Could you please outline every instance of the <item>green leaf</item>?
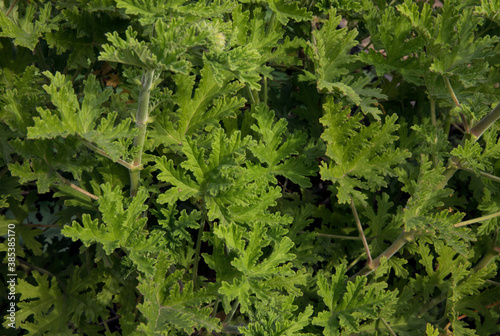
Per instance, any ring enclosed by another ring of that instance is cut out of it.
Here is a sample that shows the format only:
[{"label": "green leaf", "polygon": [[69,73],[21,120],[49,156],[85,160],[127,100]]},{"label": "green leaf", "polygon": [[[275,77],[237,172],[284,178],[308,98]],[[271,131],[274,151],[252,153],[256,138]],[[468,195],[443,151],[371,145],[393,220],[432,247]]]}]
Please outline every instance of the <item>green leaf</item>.
[{"label": "green leaf", "polygon": [[210,316],[212,309],[205,306],[205,303],[211,301],[215,296],[206,289],[202,289],[194,291],[192,281],[182,284],[181,280],[182,274],[179,270],[171,274],[167,275],[168,269],[171,264],[165,252],[161,252],[158,257],[156,264],[154,273],[152,277],[140,277],[140,282],[138,288],[144,296],[144,302],[139,305],[139,309],[148,322],[140,324],[139,329],[149,335],[157,333],[168,333],[172,326],[189,334],[193,333],[195,328],[199,329],[204,328],[209,331],[221,332],[221,328],[219,320]]},{"label": "green leaf", "polygon": [[288,2],[284,0],[266,0],[267,4],[268,4],[270,9],[275,13],[277,18],[282,24],[286,26],[290,19],[300,22],[301,21],[312,20],[312,13],[307,11],[307,9],[299,7],[299,3],[293,2]]},{"label": "green leaf", "polygon": [[[163,243],[163,232],[156,231],[146,232],[143,228],[148,219],[140,216],[148,207],[144,204],[148,196],[147,192],[143,188],[138,192],[137,196],[131,200],[126,209],[124,205],[125,201],[120,190],[117,188],[112,189],[111,185],[105,183],[102,187],[103,194],[98,198],[99,208],[102,218],[102,223],[97,219],[92,220],[89,214],[85,214],[82,219],[82,225],[75,221],[71,226],[67,226],[61,231],[64,235],[75,240],[80,239],[87,247],[94,243],[99,243],[103,245],[105,253],[109,255],[117,248],[123,248],[137,253],[141,253],[157,251]],[[131,256],[139,261],[139,255]]]},{"label": "green leaf", "polygon": [[385,306],[395,301],[397,292],[384,291],[384,285],[374,284],[367,284],[367,277],[358,277],[353,281],[346,281],[345,266],[343,265],[336,269],[336,273],[330,277],[320,274],[317,279],[318,289],[318,294],[322,297],[325,304],[328,309],[319,312],[312,322],[316,325],[324,327],[323,335],[340,335],[346,333],[353,333],[359,331],[360,324],[364,321],[378,318],[379,311]]},{"label": "green leaf", "polygon": [[[108,311],[95,300],[95,288],[100,279],[93,278],[88,274],[82,278],[80,268],[76,267],[63,287],[64,291],[60,289],[61,281],[52,276],[51,280],[46,273],[42,275],[36,271],[32,272],[36,285],[31,284],[20,278],[17,287],[21,294],[17,316],[20,326],[34,334],[55,333],[62,335],[69,335],[73,333],[72,325],[83,330],[87,329],[87,324],[94,323],[103,318],[108,318]],[[93,329],[95,332],[103,328],[89,328],[89,332]]]},{"label": "green leaf", "polygon": [[337,15],[335,9],[331,9],[328,14],[329,18],[324,24],[321,29],[313,31],[313,42],[308,42],[309,54],[315,63],[317,83],[319,89],[323,89],[332,90],[332,86],[342,75],[346,75],[349,71],[346,67],[348,64],[356,61],[357,57],[348,53],[357,43],[355,39],[358,34],[356,30],[347,31],[347,28],[337,29],[342,17]]},{"label": "green leaf", "polygon": [[306,176],[313,175],[316,170],[307,159],[305,155],[300,153],[306,144],[306,135],[300,132],[297,132],[289,136],[284,141],[287,122],[282,118],[278,122],[274,123],[274,112],[269,110],[264,104],[260,104],[253,108],[255,109],[252,115],[258,123],[251,126],[251,129],[258,133],[261,139],[256,145],[250,148],[252,154],[256,156],[262,164],[265,164],[265,168],[259,165],[249,165],[254,174],[263,177],[267,177],[270,183],[276,183],[274,175],[280,175],[285,177],[304,188],[312,185]]},{"label": "green leaf", "polygon": [[387,185],[385,176],[396,175],[391,167],[403,163],[410,153],[403,151],[399,148],[395,149],[392,145],[398,136],[392,134],[400,127],[395,123],[397,116],[393,115],[386,118],[384,122],[374,122],[367,126],[361,125],[362,114],[350,115],[350,109],[334,103],[333,99],[329,98],[324,106],[325,114],[319,121],[326,127],[322,137],[327,143],[326,155],[332,160],[327,163],[323,162],[320,168],[321,177],[325,180],[330,180],[339,186],[337,197],[340,204],[350,202],[350,196],[363,202],[368,198],[362,190],[376,190]]},{"label": "green leaf", "polygon": [[112,44],[103,45],[104,50],[99,57],[100,60],[105,61],[121,63],[138,67],[150,70],[162,69],[162,64],[158,61],[157,56],[152,53],[145,41],[140,41],[136,38],[137,34],[130,25],[126,31],[125,40],[119,37],[117,32],[107,34],[108,41]]},{"label": "green leaf", "polygon": [[1,4],[0,11],[0,26],[2,30],[0,33],[0,37],[6,37],[13,38],[15,44],[33,50],[38,43],[39,38],[45,33],[58,29],[57,19],[51,18],[51,12],[52,8],[50,4],[45,4],[45,6],[39,10],[38,19],[34,20],[37,10],[33,4],[29,4],[24,17],[20,18],[19,15],[17,6],[11,11],[4,7],[4,3]]}]

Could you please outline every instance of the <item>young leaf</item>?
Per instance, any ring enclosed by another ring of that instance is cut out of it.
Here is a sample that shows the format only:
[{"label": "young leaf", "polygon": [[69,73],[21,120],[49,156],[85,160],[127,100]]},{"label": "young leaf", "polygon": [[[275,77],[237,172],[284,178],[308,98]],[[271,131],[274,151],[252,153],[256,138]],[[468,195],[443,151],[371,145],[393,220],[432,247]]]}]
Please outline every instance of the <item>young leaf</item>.
[{"label": "young leaf", "polygon": [[269,110],[265,105],[261,104],[255,107],[252,115],[258,122],[250,127],[259,134],[261,139],[257,145],[250,147],[252,154],[256,156],[265,167],[258,165],[248,165],[253,174],[266,178],[270,183],[276,183],[274,176],[279,175],[283,176],[302,187],[305,188],[311,185],[308,178],[306,176],[314,174],[315,170],[307,159],[304,154],[300,154],[300,150],[303,149],[306,143],[306,138],[304,134],[299,132],[292,134],[284,141],[286,127],[287,123],[284,119],[280,119],[278,122],[274,123],[274,112]]},{"label": "young leaf", "polygon": [[38,19],[33,23],[36,12],[36,8],[33,4],[29,4],[24,17],[20,18],[19,17],[17,6],[13,5],[14,9],[9,13],[3,2],[0,8],[0,26],[2,29],[0,36],[5,37],[13,38],[15,44],[33,50],[38,43],[39,38],[45,33],[58,29],[57,21],[50,17],[52,8],[50,3],[41,8],[39,12]]},{"label": "young leaf", "polygon": [[74,240],[80,239],[87,247],[94,243],[99,243],[103,245],[105,251],[108,255],[118,248],[123,248],[133,252],[142,253],[156,251],[160,248],[163,243],[163,232],[155,231],[148,233],[143,229],[147,219],[140,216],[147,208],[144,203],[148,196],[147,192],[141,189],[128,205],[127,209],[124,209],[124,199],[121,192],[118,188],[112,189],[110,184],[102,185],[103,194],[98,201],[103,223],[99,224],[99,219],[92,220],[90,215],[83,215],[82,225],[75,221],[72,226],[66,226],[61,232]]},{"label": "young leaf", "polygon": [[378,312],[386,305],[395,301],[397,292],[385,291],[383,286],[376,284],[367,285],[367,277],[357,277],[354,282],[348,281],[345,272],[345,266],[343,265],[337,269],[335,274],[330,278],[320,273],[317,278],[318,290],[318,294],[322,297],[327,309],[319,312],[313,320],[313,324],[324,327],[323,335],[340,335],[346,333],[354,333],[359,332],[360,324],[364,321],[378,318]]},{"label": "young leaf", "polygon": [[411,154],[399,148],[394,149],[392,145],[397,138],[393,133],[399,128],[395,123],[397,116],[393,115],[386,118],[384,122],[375,122],[367,126],[361,125],[362,115],[358,114],[351,116],[349,108],[343,108],[341,104],[336,104],[330,97],[324,105],[325,114],[320,120],[326,129],[322,136],[327,144],[327,156],[332,160],[328,163],[322,163],[320,170],[323,179],[331,181],[338,185],[338,192],[337,197],[340,204],[350,202],[351,196],[364,203],[367,197],[361,190],[370,190],[374,191],[387,185],[384,176],[394,175],[392,167],[405,161]]}]

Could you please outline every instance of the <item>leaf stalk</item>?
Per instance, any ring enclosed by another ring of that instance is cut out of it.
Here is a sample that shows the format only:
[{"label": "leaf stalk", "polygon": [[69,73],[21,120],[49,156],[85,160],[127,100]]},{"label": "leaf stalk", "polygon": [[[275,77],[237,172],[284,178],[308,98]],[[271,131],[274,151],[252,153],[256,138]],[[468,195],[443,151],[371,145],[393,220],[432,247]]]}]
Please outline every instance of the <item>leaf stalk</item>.
[{"label": "leaf stalk", "polygon": [[500,211],[488,215],[473,219],[461,222],[454,225],[456,227],[460,227],[484,221],[500,216]]},{"label": "leaf stalk", "polygon": [[371,265],[372,259],[371,254],[369,248],[368,243],[361,224],[352,196],[351,195],[351,200],[350,204],[356,223],[359,233],[361,239],[363,243],[367,257],[367,263]]}]

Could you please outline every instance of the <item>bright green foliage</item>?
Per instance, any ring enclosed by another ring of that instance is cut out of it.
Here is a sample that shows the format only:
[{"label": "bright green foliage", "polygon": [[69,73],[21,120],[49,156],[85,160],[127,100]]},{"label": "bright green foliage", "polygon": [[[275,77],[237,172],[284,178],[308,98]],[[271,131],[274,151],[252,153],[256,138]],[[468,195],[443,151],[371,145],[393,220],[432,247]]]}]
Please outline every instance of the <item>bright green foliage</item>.
[{"label": "bright green foliage", "polygon": [[242,313],[252,308],[252,303],[276,296],[282,290],[298,296],[301,292],[297,287],[305,284],[306,276],[301,272],[295,272],[292,268],[292,263],[287,263],[295,258],[294,254],[288,253],[293,246],[293,242],[285,236],[282,241],[274,243],[271,254],[261,261],[259,260],[263,253],[263,249],[270,244],[270,239],[266,237],[266,230],[261,223],[257,223],[252,226],[252,234],[246,234],[244,229],[233,224],[216,228],[215,233],[218,237],[225,240],[228,248],[236,254],[236,258],[230,263],[240,272],[231,283],[223,282],[219,292],[225,296],[224,307],[229,307],[229,301],[238,298]]},{"label": "bright green foliage", "polygon": [[[370,105],[376,101],[372,97],[380,99],[384,98],[379,89],[366,87],[370,80],[362,77],[356,79],[351,76],[343,76],[349,74],[348,64],[356,61],[357,57],[348,53],[357,43],[356,39],[357,33],[356,29],[349,31],[345,28],[338,30],[337,29],[342,17],[336,15],[336,10],[330,10],[328,19],[321,29],[313,31],[313,41],[308,43],[308,49],[310,57],[314,60],[316,73],[315,78],[319,91],[324,89],[328,92],[338,92],[345,96],[350,103],[360,106],[363,112],[373,114],[376,118],[380,111]],[[314,75],[310,73],[306,72],[305,79],[313,79]]]},{"label": "bright green foliage", "polygon": [[272,122],[275,114],[266,107],[262,105],[257,105],[256,112],[252,115],[258,122],[250,127],[260,135],[261,139],[258,144],[250,148],[252,154],[256,156],[265,167],[260,165],[252,166],[250,169],[255,176],[267,177],[271,183],[275,182],[274,175],[280,175],[289,179],[302,187],[309,187],[311,184],[306,176],[313,175],[314,169],[309,167],[306,156],[298,151],[303,149],[306,144],[306,138],[304,134],[300,133],[295,133],[289,137],[283,142],[283,134],[286,129],[286,122],[283,118],[276,123]]},{"label": "bright green foliage", "polygon": [[44,8],[40,8],[39,15],[36,21],[34,21],[36,10],[35,6],[31,3],[26,9],[25,16],[20,18],[17,6],[14,7],[14,9],[6,8],[4,3],[2,2],[0,9],[0,26],[2,29],[0,36],[5,37],[13,38],[15,44],[33,50],[37,44],[40,37],[45,33],[58,28],[57,21],[51,18],[51,12],[52,8],[50,4],[45,4]]},{"label": "bright green foliage", "polygon": [[357,30],[348,31],[346,27],[337,31],[337,27],[341,21],[341,17],[336,15],[336,12],[333,10],[329,12],[329,18],[321,29],[313,32],[315,39],[309,46],[313,54],[315,60],[318,84],[319,89],[326,89],[331,92],[335,86],[335,81],[339,79],[341,76],[349,73],[347,66],[350,63],[356,61],[356,57],[349,54],[350,49],[356,46],[357,42],[355,39],[357,35]]},{"label": "bright green foliage", "polygon": [[498,139],[494,136],[494,132],[488,132],[483,135],[484,143],[484,149],[479,143],[466,140],[464,144],[455,148],[450,153],[458,158],[460,166],[470,169],[477,173],[484,171],[491,171],[495,162],[500,158],[500,139]]},{"label": "bright green foliage", "polygon": [[396,292],[385,291],[383,287],[375,284],[367,285],[366,278],[359,277],[353,281],[347,281],[347,277],[345,274],[345,266],[340,266],[331,278],[321,274],[318,275],[318,294],[322,297],[327,309],[319,313],[313,320],[313,324],[324,327],[323,335],[340,335],[344,333],[348,333],[359,332],[359,325],[363,320],[374,319],[378,319],[380,309],[395,299]]},{"label": "bright green foliage", "polygon": [[[2,322],[6,335],[244,335],[253,336],[308,335],[494,335],[500,332],[498,321],[498,235],[500,212],[500,149],[498,121],[500,117],[499,0],[393,1],[313,0],[93,0],[61,1],[5,1],[0,4],[0,256],[17,281],[15,297],[7,297],[6,305],[15,304],[16,330],[8,313]],[[8,280],[13,277],[2,272],[3,291],[9,293]]]},{"label": "bright green foliage", "polygon": [[159,20],[154,26],[156,37],[152,38],[149,46],[145,41],[138,41],[137,34],[130,25],[126,32],[126,39],[121,39],[116,32],[106,34],[111,45],[103,45],[104,51],[100,56],[100,59],[112,62],[116,62],[152,70],[158,69],[169,70],[186,74],[188,73],[189,63],[185,60],[178,60],[187,49],[203,43],[208,34],[201,31],[200,27],[194,26],[187,26],[184,20],[182,19],[174,19],[167,23]]},{"label": "bright green foliage", "polygon": [[496,0],[481,0],[481,5],[475,7],[475,13],[480,14],[480,15],[489,19],[497,23],[497,25],[500,21],[500,1]]},{"label": "bright green foliage", "polygon": [[462,212],[452,213],[448,210],[435,211],[437,207],[443,206],[445,198],[451,196],[449,189],[437,189],[436,186],[443,180],[442,172],[444,168],[431,169],[431,162],[424,156],[422,155],[420,171],[416,180],[406,180],[407,176],[405,172],[399,171],[401,180],[405,183],[403,190],[411,192],[412,196],[408,201],[406,206],[403,210],[403,220],[406,230],[413,230],[417,229],[428,234],[434,234],[443,240],[456,251],[463,254],[467,254],[467,247],[466,242],[474,239],[468,228],[455,228],[454,224],[459,223],[463,217]]},{"label": "bright green foliage", "polygon": [[300,333],[301,330],[310,323],[310,317],[314,311],[310,305],[295,318],[293,314],[297,307],[292,304],[294,297],[290,296],[282,302],[279,307],[272,304],[261,304],[256,310],[254,320],[257,321],[252,323],[247,326],[238,330],[244,335],[285,335],[290,336],[294,335],[301,336],[311,335],[313,334]]},{"label": "bright green foliage", "polygon": [[234,116],[237,109],[243,106],[244,99],[237,97],[229,97],[242,87],[238,82],[231,82],[227,79],[220,85],[213,79],[213,73],[208,66],[201,71],[202,77],[193,95],[194,80],[194,76],[177,75],[173,77],[177,87],[177,92],[172,98],[178,109],[169,108],[158,116],[155,122],[155,129],[152,134],[153,139],[166,145],[181,144],[184,142],[184,138],[208,126],[216,123],[223,118]]},{"label": "bright green foliage", "polygon": [[99,207],[102,217],[102,223],[97,219],[92,220],[90,215],[84,215],[82,219],[82,224],[75,222],[70,226],[64,228],[63,233],[74,240],[80,239],[87,247],[94,243],[98,243],[102,244],[104,251],[109,255],[117,248],[121,247],[127,250],[132,261],[137,263],[137,267],[149,275],[152,271],[151,260],[146,262],[143,259],[148,253],[157,252],[163,247],[163,232],[156,230],[149,233],[143,229],[146,222],[146,218],[137,218],[148,208],[144,203],[147,197],[147,193],[142,189],[125,210],[123,206],[124,199],[120,191],[116,188],[114,189],[108,184],[102,186],[103,193],[99,200]]},{"label": "bright green foliage", "polygon": [[283,0],[266,0],[267,4],[268,4],[270,9],[275,13],[277,18],[280,22],[282,24],[286,26],[290,19],[297,21],[301,21],[310,20],[312,17],[310,12],[308,12],[306,8],[300,8],[300,5],[298,3],[290,2]]},{"label": "bright green foliage", "polygon": [[394,174],[392,166],[401,163],[408,157],[410,153],[392,148],[392,144],[398,137],[392,134],[399,127],[395,123],[397,116],[393,115],[385,119],[384,123],[380,122],[374,122],[368,127],[361,125],[363,116],[359,114],[352,116],[349,108],[334,103],[333,99],[329,99],[324,106],[325,115],[320,121],[327,128],[322,136],[327,144],[327,156],[332,160],[329,164],[323,163],[320,170],[323,179],[328,179],[338,184],[338,196],[339,203],[348,203],[352,197],[363,202],[368,198],[361,190],[376,190],[386,185],[385,176]]},{"label": "bright green foliage", "polygon": [[[77,135],[90,143],[94,143],[104,150],[113,160],[119,159],[127,149],[127,145],[119,140],[131,135],[130,126],[130,119],[126,119],[118,124],[116,123],[117,113],[110,113],[105,117],[100,118],[107,110],[102,107],[103,103],[107,102],[112,93],[109,89],[102,92],[94,76],[90,76],[85,85],[83,102],[80,104],[70,82],[64,75],[57,73],[53,75],[47,72],[46,76],[51,80],[51,86],[44,86],[45,91],[50,95],[52,104],[56,107],[56,114],[48,109],[37,108],[40,117],[34,117],[34,126],[28,128],[28,137],[32,139],[49,139],[57,137],[66,137],[70,135]],[[96,124],[99,119],[100,123]]]}]

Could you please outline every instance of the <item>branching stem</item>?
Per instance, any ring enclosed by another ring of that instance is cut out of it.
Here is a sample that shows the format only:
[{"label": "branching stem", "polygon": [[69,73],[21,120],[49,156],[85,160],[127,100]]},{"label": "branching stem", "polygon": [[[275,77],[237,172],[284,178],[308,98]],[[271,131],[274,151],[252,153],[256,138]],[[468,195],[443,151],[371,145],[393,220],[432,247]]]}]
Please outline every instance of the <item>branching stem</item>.
[{"label": "branching stem", "polygon": [[361,224],[355,205],[352,196],[350,197],[351,201],[350,204],[356,223],[359,233],[361,239],[366,252],[367,258],[367,263],[371,265],[372,259],[371,254],[369,248],[368,243]]},{"label": "branching stem", "polygon": [[[383,257],[390,258],[404,246],[408,241],[412,241],[417,233],[416,230],[408,230],[410,231],[403,230],[399,237],[383,252],[378,256],[370,262],[366,264],[364,268],[363,268],[351,278],[355,278],[356,276],[367,275],[371,273],[379,267],[380,261]],[[446,185],[450,179],[458,169],[456,163],[451,159],[448,167],[443,174],[443,178],[441,182],[435,186],[435,190],[443,189]]]},{"label": "branching stem", "polygon": [[363,275],[367,275],[371,273],[379,267],[381,259],[385,257],[388,259],[390,258],[397,252],[408,242],[413,240],[416,234],[416,230],[412,230],[408,231],[404,230],[400,235],[387,249],[365,266],[365,267],[352,277],[353,278]]},{"label": "branching stem", "polygon": [[[455,106],[461,109],[461,106],[455,94],[448,77],[447,76],[443,76],[446,86],[450,95]],[[465,118],[465,115],[461,112],[460,114],[462,122],[464,126],[465,132],[468,133],[470,132],[469,126]]]}]

